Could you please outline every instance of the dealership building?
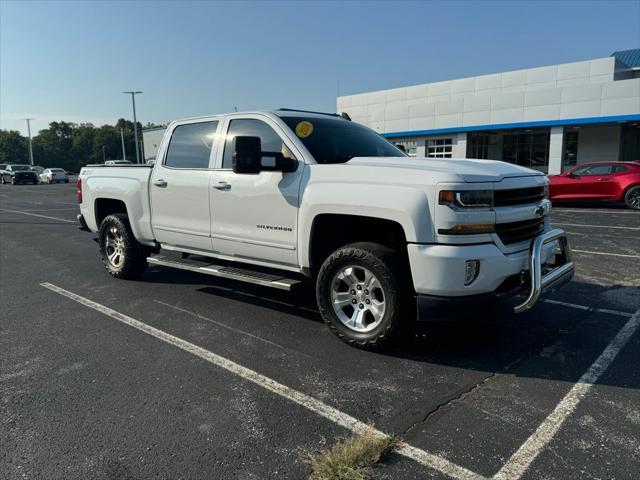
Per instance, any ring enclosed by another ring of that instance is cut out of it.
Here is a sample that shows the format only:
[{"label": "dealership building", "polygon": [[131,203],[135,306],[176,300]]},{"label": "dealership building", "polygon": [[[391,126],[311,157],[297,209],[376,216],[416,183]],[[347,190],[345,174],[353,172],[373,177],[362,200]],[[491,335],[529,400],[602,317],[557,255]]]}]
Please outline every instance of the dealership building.
[{"label": "dealership building", "polygon": [[583,61],[356,94],[337,97],[337,112],[347,112],[353,120],[365,124],[405,149],[410,156],[441,158],[473,158],[502,160],[533,168],[551,174],[559,173],[577,164],[598,161],[627,161],[640,159],[640,49],[615,52],[609,57]]}]

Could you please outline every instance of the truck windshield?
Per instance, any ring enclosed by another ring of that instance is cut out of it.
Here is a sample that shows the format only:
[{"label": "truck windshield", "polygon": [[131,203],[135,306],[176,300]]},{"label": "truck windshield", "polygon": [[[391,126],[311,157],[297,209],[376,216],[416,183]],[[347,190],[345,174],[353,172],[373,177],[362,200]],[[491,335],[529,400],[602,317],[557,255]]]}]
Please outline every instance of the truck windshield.
[{"label": "truck windshield", "polygon": [[372,130],[359,124],[339,118],[325,118],[297,116],[283,116],[282,119],[300,139],[319,164],[344,163],[355,157],[402,157],[407,155]]}]

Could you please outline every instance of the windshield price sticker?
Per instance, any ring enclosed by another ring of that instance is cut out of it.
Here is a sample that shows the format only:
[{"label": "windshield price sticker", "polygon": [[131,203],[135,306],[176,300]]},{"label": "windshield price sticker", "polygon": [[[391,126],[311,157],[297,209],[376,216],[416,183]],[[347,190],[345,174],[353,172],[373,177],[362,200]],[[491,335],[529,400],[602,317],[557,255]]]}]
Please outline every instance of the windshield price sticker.
[{"label": "windshield price sticker", "polygon": [[306,138],[310,136],[313,132],[314,129],[313,124],[307,121],[300,121],[296,126],[295,131],[296,135],[300,138]]}]

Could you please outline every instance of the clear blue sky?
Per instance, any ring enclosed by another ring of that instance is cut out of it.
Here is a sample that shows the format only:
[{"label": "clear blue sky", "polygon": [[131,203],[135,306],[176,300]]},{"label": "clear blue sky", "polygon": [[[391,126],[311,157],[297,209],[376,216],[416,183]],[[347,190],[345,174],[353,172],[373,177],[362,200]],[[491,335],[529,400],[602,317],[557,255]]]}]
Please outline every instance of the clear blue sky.
[{"label": "clear blue sky", "polygon": [[0,127],[26,131],[24,116],[35,117],[34,130],[43,129],[53,119],[100,124],[131,116],[131,100],[119,92],[132,89],[145,91],[138,101],[139,121],[165,122],[182,117],[238,110],[278,108],[282,106],[333,111],[337,90],[346,94],[608,56],[614,51],[640,47],[640,0],[618,1],[553,1],[347,2],[203,2],[139,1],[19,2],[0,0]]}]

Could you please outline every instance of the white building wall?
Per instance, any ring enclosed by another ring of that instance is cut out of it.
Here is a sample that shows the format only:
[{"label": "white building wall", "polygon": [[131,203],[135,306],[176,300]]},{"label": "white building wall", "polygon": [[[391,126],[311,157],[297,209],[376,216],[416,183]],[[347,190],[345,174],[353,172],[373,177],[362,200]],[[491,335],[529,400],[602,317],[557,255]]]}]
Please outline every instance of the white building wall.
[{"label": "white building wall", "polygon": [[591,126],[581,128],[578,135],[578,143],[577,164],[601,161],[617,161],[619,158],[621,128],[618,124],[611,126]]},{"label": "white building wall", "polygon": [[145,162],[148,160],[155,159],[158,151],[159,146],[164,135],[166,128],[153,128],[155,129],[143,130],[143,135],[144,157]]},{"label": "white building wall", "polygon": [[562,173],[563,155],[563,147],[564,127],[560,126],[550,128],[549,153],[549,157],[548,174],[558,174]]},{"label": "white building wall", "polygon": [[616,75],[620,78],[619,67],[614,56],[594,60],[508,72],[340,97],[336,100],[338,112],[347,112],[353,120],[364,124],[381,133],[388,133],[555,120],[635,114],[640,114],[640,78],[614,81]]}]

